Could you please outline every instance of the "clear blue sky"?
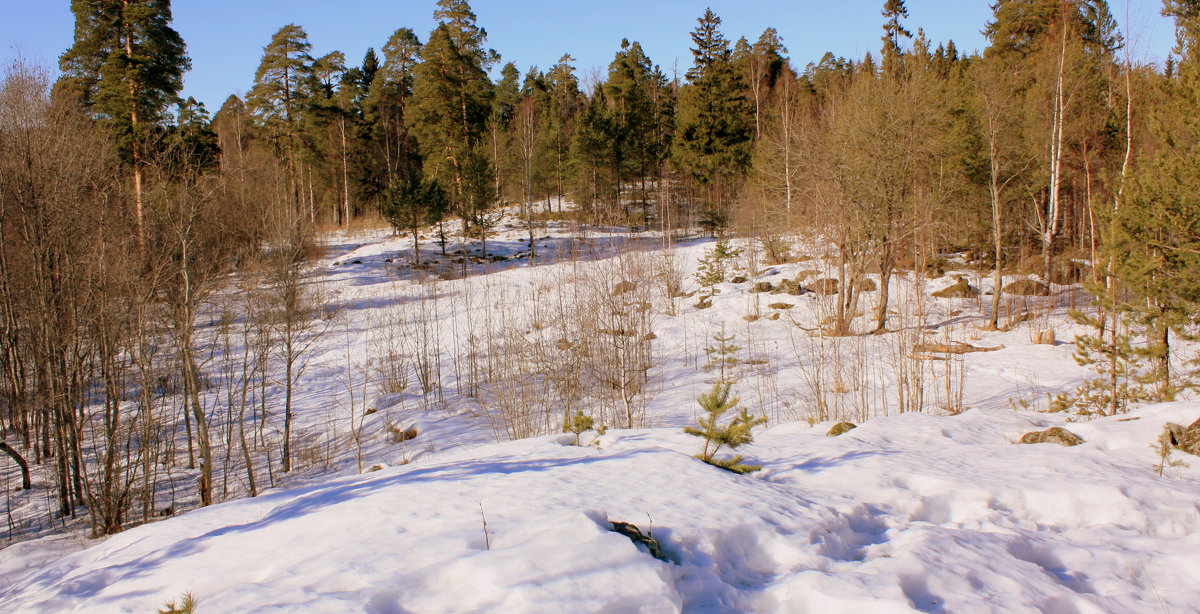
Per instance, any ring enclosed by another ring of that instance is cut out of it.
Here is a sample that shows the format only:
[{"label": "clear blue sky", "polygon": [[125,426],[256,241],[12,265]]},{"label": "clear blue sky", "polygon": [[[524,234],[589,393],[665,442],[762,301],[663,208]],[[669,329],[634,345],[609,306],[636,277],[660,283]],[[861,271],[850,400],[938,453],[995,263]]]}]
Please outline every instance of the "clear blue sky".
[{"label": "clear blue sky", "polygon": [[[582,2],[539,0],[472,0],[472,6],[489,35],[489,46],[502,53],[504,62],[513,61],[524,72],[531,64],[546,69],[567,51],[574,56],[581,79],[591,70],[607,66],[623,37],[641,42],[650,58],[669,74],[677,64],[680,74],[690,65],[689,34],[707,5],[723,19],[722,30],[731,41],[742,35],[753,41],[767,27],[775,27],[783,37],[795,65],[802,67],[828,51],[855,58],[879,48],[882,0],[593,0]],[[214,113],[228,95],[248,90],[263,47],[279,27],[293,21],[307,30],[316,54],[341,49],[350,63],[358,64],[368,47],[380,48],[397,27],[412,27],[424,41],[433,25],[434,0],[174,0],[174,26],[186,41],[193,68],[185,77],[185,94],[197,97]],[[0,60],[6,63],[18,54],[56,70],[58,55],[72,43],[73,23],[68,0],[0,0]],[[910,30],[921,26],[935,43],[953,39],[962,51],[982,49],[986,44],[979,31],[990,16],[989,0],[908,0]],[[1131,36],[1135,58],[1150,61],[1164,59],[1174,41],[1171,23],[1159,15],[1161,0],[1110,0],[1112,11]]]}]

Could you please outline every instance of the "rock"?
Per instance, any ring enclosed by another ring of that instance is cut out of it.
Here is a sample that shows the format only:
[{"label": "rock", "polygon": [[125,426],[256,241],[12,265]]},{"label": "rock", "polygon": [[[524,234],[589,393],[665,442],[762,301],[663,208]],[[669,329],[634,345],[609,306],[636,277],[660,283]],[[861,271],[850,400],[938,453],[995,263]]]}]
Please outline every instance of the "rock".
[{"label": "rock", "polygon": [[749,291],[755,293],[761,293],[773,291],[774,287],[770,282],[762,281],[754,284],[754,285]]},{"label": "rock", "polygon": [[637,287],[637,283],[633,281],[623,280],[614,285],[612,292],[612,296],[619,296],[634,291]]},{"label": "rock", "polygon": [[1022,279],[1011,282],[1003,287],[1003,292],[1014,295],[1025,296],[1049,296],[1050,292],[1048,286],[1038,281],[1030,279]]},{"label": "rock", "polygon": [[701,297],[699,301],[695,306],[698,309],[706,309],[712,307],[711,297]]},{"label": "rock", "polygon": [[658,338],[656,334],[652,332],[650,332],[643,335],[642,339],[646,341],[650,341],[654,340]]},{"label": "rock", "polygon": [[807,279],[814,276],[819,275],[819,271],[814,269],[805,269],[797,272],[795,279],[798,282],[802,282]]},{"label": "rock", "polygon": [[392,443],[400,443],[414,439],[418,437],[419,431],[417,427],[413,426],[406,429],[394,425],[390,425],[387,427],[391,435]]},{"label": "rock", "polygon": [[960,275],[957,279],[956,283],[941,290],[932,293],[932,296],[939,298],[973,298],[979,295],[979,290],[969,284],[966,277]]},{"label": "rock", "polygon": [[1187,427],[1172,423],[1165,424],[1165,436],[1169,445],[1181,451],[1194,455],[1200,456],[1200,418]]},{"label": "rock", "polygon": [[828,437],[834,437],[839,436],[858,427],[855,424],[847,422],[839,422],[830,429],[827,434]]},{"label": "rock", "polygon": [[878,290],[878,285],[872,278],[865,278],[860,280],[856,286],[856,290],[860,292],[869,292]]},{"label": "rock", "polygon": [[1055,330],[1046,330],[1044,331],[1035,331],[1033,335],[1033,343],[1035,344],[1056,345]]},{"label": "rock", "polygon": [[799,296],[803,294],[805,290],[798,282],[789,279],[785,279],[780,281],[773,293],[780,294],[787,294],[793,296]]},{"label": "rock", "polygon": [[376,463],[365,470],[365,473],[374,472],[382,470],[389,466],[384,463]]},{"label": "rock", "polygon": [[1084,442],[1082,438],[1075,434],[1061,427],[1053,427],[1046,430],[1027,433],[1022,436],[1019,443],[1026,444],[1052,443],[1068,447],[1078,445]]},{"label": "rock", "polygon": [[735,284],[745,283],[747,280],[747,278],[743,276],[739,275],[734,277],[729,282]]},{"label": "rock", "polygon": [[789,303],[779,302],[768,304],[770,309],[785,310],[790,309],[794,307],[794,305]]},{"label": "rock", "polygon": [[750,314],[743,316],[743,320],[747,322],[754,322],[761,318],[760,316],[753,314]]},{"label": "rock", "polygon": [[778,312],[774,312],[768,319],[772,321],[776,321],[780,319],[780,313]]},{"label": "rock", "polygon": [[839,284],[839,280],[835,278],[820,278],[807,285],[808,290],[817,294],[826,295],[838,294]]},{"label": "rock", "polygon": [[660,543],[650,535],[643,535],[639,528],[634,524],[616,521],[610,521],[612,525],[612,531],[625,536],[629,538],[633,543],[646,547],[650,555],[659,560],[667,560],[662,550]]}]

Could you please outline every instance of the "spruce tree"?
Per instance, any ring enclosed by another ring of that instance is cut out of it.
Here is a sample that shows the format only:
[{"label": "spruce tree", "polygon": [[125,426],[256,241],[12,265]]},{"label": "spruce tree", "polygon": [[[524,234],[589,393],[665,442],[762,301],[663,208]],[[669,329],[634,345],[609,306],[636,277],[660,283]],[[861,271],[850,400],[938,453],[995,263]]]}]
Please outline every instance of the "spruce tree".
[{"label": "spruce tree", "polygon": [[729,43],[718,29],[721,21],[711,10],[707,10],[692,33],[694,65],[686,73],[688,84],[681,90],[676,120],[677,124],[672,154],[676,163],[696,180],[709,187],[708,206],[720,217],[729,197],[722,188],[744,173],[749,164],[752,133],[752,112],[743,94],[739,76],[732,63]]},{"label": "spruce tree", "polygon": [[636,181],[640,187],[640,199],[645,214],[647,199],[647,180],[652,177],[665,158],[669,145],[669,132],[663,128],[670,125],[673,105],[669,95],[665,77],[646,55],[640,43],[624,40],[609,67],[608,77],[603,86],[608,103],[614,140],[613,145],[612,167],[619,204],[621,184]]},{"label": "spruce tree", "polygon": [[602,88],[598,89],[582,106],[575,123],[571,147],[573,162],[575,166],[578,198],[585,205],[587,213],[596,221],[596,205],[606,196],[614,182],[607,178],[617,156],[614,123],[610,115],[607,99]]},{"label": "spruce tree", "polygon": [[1133,316],[1145,331],[1148,343],[1142,352],[1151,360],[1151,378],[1157,385],[1158,398],[1168,400],[1181,383],[1171,373],[1172,334],[1191,337],[1200,321],[1200,225],[1200,97],[1200,3],[1195,0],[1165,0],[1164,14],[1174,18],[1176,27],[1175,64],[1173,75],[1165,84],[1167,99],[1150,118],[1149,131],[1156,149],[1134,172],[1125,204],[1114,215],[1115,234],[1125,240],[1116,248],[1126,261],[1116,274],[1140,300],[1130,302]]},{"label": "spruce tree", "polygon": [[554,187],[560,206],[565,195],[572,165],[571,144],[576,117],[580,109],[582,96],[579,90],[579,83],[574,73],[575,69],[571,63],[575,59],[565,53],[546,75],[550,96],[550,108],[547,120],[547,133],[551,136],[554,173]]},{"label": "spruce tree", "polygon": [[176,103],[183,84],[181,75],[191,67],[183,39],[171,26],[172,16],[169,0],[71,0],[71,10],[75,19],[74,43],[59,59],[62,76],[55,87],[56,95],[68,97],[85,106],[105,123],[114,137],[124,161],[129,165],[133,179],[134,213],[139,248],[144,245],[143,198],[143,176],[151,136],[167,121],[169,107]]},{"label": "spruce tree", "polygon": [[[384,58],[380,64],[372,52],[364,60],[362,71],[365,80],[369,76],[368,95],[363,105],[365,150],[361,157],[360,186],[367,198],[381,193],[396,181],[407,182],[414,173],[419,173],[421,164],[416,139],[409,127],[408,116],[414,91],[415,68],[419,62],[422,45],[415,33],[409,28],[400,28],[393,33],[382,49]],[[369,63],[379,63],[372,73]]]},{"label": "spruce tree", "polygon": [[397,232],[408,232],[412,238],[414,265],[420,266],[420,256],[419,233],[421,228],[441,221],[447,206],[445,191],[434,181],[422,178],[414,168],[408,176],[393,180],[389,186],[382,210],[384,216]]}]

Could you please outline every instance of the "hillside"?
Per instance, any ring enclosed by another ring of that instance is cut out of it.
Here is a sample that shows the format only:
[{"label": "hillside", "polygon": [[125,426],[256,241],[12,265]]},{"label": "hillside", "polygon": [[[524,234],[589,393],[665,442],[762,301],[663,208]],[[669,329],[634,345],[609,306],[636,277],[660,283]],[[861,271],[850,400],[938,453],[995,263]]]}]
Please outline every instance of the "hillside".
[{"label": "hillside", "polygon": [[[731,267],[745,282],[720,284],[709,309],[657,289],[668,268],[689,292],[698,289],[692,275],[714,243],[698,239],[664,250],[659,239],[550,223],[535,266],[528,264],[516,225],[489,241],[489,253],[513,258],[471,261],[466,279],[427,241],[425,275],[408,270],[409,243],[380,231],[335,236],[306,280],[333,308],[296,387],[297,429],[312,456],[299,472],[253,498],[236,499],[237,467],[227,470],[234,499],[98,540],[46,537],[0,550],[0,610],[8,612],[148,612],[190,591],[203,612],[285,611],[450,612],[1188,612],[1200,577],[1200,468],[1191,458],[1157,476],[1155,442],[1165,422],[1189,424],[1200,416],[1200,403],[1185,401],[1136,408],[1127,415],[1089,419],[1044,411],[1047,394],[1071,389],[1088,375],[1071,358],[1070,287],[1058,287],[1055,298],[1015,297],[1007,309],[1033,314],[1007,332],[979,331],[987,298],[935,299],[928,294],[954,282],[953,274],[927,282],[912,273],[892,280],[892,333],[843,337],[816,335],[833,298],[752,291],[758,283],[833,275],[818,243],[800,241],[791,262],[768,266],[754,259],[753,244]],[[646,379],[631,413],[599,387],[577,397],[577,406],[608,427],[606,433],[560,434],[562,407],[530,392],[548,376],[511,364],[532,361],[525,349],[569,336],[592,304],[623,306],[653,333]],[[695,460],[701,441],[679,430],[696,419],[696,399],[716,376],[703,368],[722,326],[741,356],[733,369],[742,404],[769,421],[739,453],[764,469],[741,477]],[[413,370],[403,388],[384,391],[380,367],[389,359],[416,370],[420,336],[427,335],[446,389],[424,393]],[[635,523],[661,543],[668,561],[659,561],[611,529],[610,520]],[[1062,425],[1085,440],[1076,447],[1015,444],[1024,433]],[[913,350],[922,341],[1001,349],[932,359]],[[900,414],[900,385],[919,388],[921,403]],[[1057,330],[1058,345],[1032,345],[1031,332],[1042,327]],[[861,424],[843,436],[825,436],[838,419]],[[394,354],[383,354],[387,330],[398,330]],[[471,395],[468,356],[482,375]],[[33,510],[44,504],[33,495],[12,500]],[[989,282],[961,269],[984,292]]]}]

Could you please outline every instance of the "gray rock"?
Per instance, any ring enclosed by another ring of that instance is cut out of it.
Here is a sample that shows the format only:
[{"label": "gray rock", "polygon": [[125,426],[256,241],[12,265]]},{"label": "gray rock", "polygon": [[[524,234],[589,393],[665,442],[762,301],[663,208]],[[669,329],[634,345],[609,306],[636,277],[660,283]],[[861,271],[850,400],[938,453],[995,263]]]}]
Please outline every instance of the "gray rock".
[{"label": "gray rock", "polygon": [[1052,427],[1046,430],[1027,433],[1022,436],[1019,443],[1026,444],[1052,443],[1068,447],[1078,445],[1084,442],[1082,438],[1075,434],[1061,427]]},{"label": "gray rock", "polygon": [[838,294],[839,284],[839,280],[835,278],[820,278],[807,285],[807,289],[817,294],[826,295]]},{"label": "gray rock", "polygon": [[780,281],[773,293],[780,294],[787,294],[793,296],[799,296],[804,293],[804,289],[800,284],[795,281],[786,279]]},{"label": "gray rock", "polygon": [[1172,423],[1165,424],[1165,436],[1168,444],[1181,451],[1194,455],[1200,456],[1200,418],[1187,427]]},{"label": "gray rock", "polygon": [[612,292],[612,295],[617,296],[625,294],[634,291],[637,287],[637,283],[633,281],[623,280],[614,285]]},{"label": "gray rock", "polygon": [[973,298],[979,295],[979,290],[969,284],[965,276],[958,276],[956,283],[941,290],[932,293],[932,296],[939,298]]},{"label": "gray rock", "polygon": [[1003,292],[1014,295],[1023,296],[1049,296],[1050,292],[1049,287],[1038,281],[1030,279],[1022,279],[1011,282],[1003,287]]}]

